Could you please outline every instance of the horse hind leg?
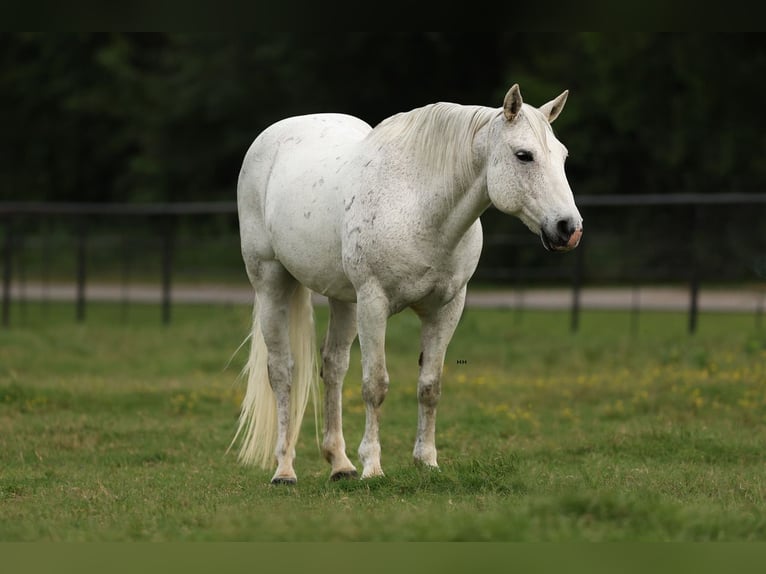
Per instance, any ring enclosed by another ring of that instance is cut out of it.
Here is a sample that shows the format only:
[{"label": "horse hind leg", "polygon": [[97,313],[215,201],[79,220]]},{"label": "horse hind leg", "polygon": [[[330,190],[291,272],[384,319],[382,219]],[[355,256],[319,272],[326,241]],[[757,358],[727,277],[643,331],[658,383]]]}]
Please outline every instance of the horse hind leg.
[{"label": "horse hind leg", "polygon": [[287,325],[287,305],[276,301],[261,298],[258,302],[262,304],[261,326],[268,351],[268,378],[277,404],[277,439],[274,452],[277,463],[277,469],[271,481],[273,483],[294,483],[297,479],[293,466],[294,456],[294,445],[290,444],[290,395],[293,365],[290,349]]},{"label": "horse hind leg", "polygon": [[274,454],[277,464],[277,469],[271,481],[274,484],[293,484],[298,480],[293,466],[295,455],[295,438],[294,425],[300,425],[300,420],[290,420],[296,418],[291,400],[294,365],[290,337],[291,312],[298,312],[293,298],[304,294],[296,292],[297,288],[303,291],[298,284],[280,264],[275,262],[264,262],[261,267],[261,273],[256,285],[260,318],[260,326],[267,352],[267,368],[269,381],[276,404],[276,414],[277,434]]},{"label": "horse hind leg", "polygon": [[356,336],[356,304],[329,299],[330,316],[327,334],[322,347],[322,376],[325,388],[324,401],[324,429],[322,447],[322,454],[331,466],[331,480],[356,477],[358,472],[347,456],[342,427],[342,392],[343,382],[349,366],[350,348]]}]

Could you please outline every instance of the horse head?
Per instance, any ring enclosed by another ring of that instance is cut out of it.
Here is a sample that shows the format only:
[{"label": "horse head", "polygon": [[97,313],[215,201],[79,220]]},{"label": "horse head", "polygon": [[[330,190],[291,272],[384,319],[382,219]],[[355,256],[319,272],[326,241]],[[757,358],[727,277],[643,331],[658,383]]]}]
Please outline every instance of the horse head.
[{"label": "horse head", "polygon": [[518,85],[514,84],[505,96],[502,110],[490,125],[487,144],[487,189],[491,202],[500,210],[518,217],[533,233],[538,234],[546,250],[567,251],[578,246],[582,234],[582,218],[576,206],[565,172],[566,148],[554,135],[551,124],[561,113],[568,95],[568,90],[538,109],[523,102]]}]

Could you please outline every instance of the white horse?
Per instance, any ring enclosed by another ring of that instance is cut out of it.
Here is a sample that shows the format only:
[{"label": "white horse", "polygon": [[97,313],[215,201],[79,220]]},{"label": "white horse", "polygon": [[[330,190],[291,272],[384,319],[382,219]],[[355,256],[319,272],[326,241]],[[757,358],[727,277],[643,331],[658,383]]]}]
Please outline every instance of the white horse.
[{"label": "white horse", "polygon": [[294,483],[297,479],[293,464],[297,437],[307,401],[318,385],[311,290],[329,298],[330,323],[321,351],[321,375],[325,384],[322,453],[331,466],[331,479],[357,476],[357,470],[347,456],[342,428],[342,383],[348,368],[350,347],[358,332],[362,357],[362,395],[366,409],[366,426],[358,452],[364,478],[383,475],[379,437],[379,414],[389,385],[384,348],[387,318],[410,306],[422,321],[417,433],[413,454],[416,463],[436,468],[435,419],[446,349],[463,310],[467,283],[476,269],[482,246],[481,214],[491,205],[522,220],[548,250],[565,251],[578,246],[583,225],[565,174],[566,148],[556,139],[550,126],[565,105],[567,91],[538,109],[523,103],[518,84],[509,89],[501,108],[438,103],[389,117],[373,129],[359,118],[337,114],[296,116],[275,123],[260,134],[248,150],[238,180],[238,206],[242,254],[255,295],[250,357],[246,367],[247,387],[235,440],[241,436],[240,462],[268,467],[276,459],[277,468],[271,483]]}]

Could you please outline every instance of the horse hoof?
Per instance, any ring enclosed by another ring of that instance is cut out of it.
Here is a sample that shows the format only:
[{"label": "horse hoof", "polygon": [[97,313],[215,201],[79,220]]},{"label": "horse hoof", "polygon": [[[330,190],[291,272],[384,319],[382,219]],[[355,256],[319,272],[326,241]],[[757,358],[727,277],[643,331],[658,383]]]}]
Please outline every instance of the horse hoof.
[{"label": "horse hoof", "polygon": [[368,472],[363,472],[362,477],[363,480],[366,480],[385,477],[385,475],[382,470],[378,469],[377,470],[373,470]]},{"label": "horse hoof", "polygon": [[297,483],[297,478],[281,477],[274,477],[271,481],[271,485],[293,485]]},{"label": "horse hoof", "polygon": [[414,462],[414,466],[419,469],[426,471],[435,472],[439,472],[441,471],[440,467],[436,464],[432,464],[415,458]]},{"label": "horse hoof", "polygon": [[347,471],[339,471],[331,475],[330,480],[334,482],[336,481],[354,479],[358,478],[358,472],[355,470],[351,470]]}]

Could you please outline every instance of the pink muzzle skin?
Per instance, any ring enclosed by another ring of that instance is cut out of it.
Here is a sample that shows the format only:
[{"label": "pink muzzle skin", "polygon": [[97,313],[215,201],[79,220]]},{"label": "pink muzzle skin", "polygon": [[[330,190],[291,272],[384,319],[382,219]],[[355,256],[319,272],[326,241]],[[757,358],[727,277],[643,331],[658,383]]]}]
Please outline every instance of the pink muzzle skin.
[{"label": "pink muzzle skin", "polygon": [[578,245],[581,238],[583,232],[582,228],[577,228],[572,234],[569,239],[567,243],[567,249],[573,249]]}]

